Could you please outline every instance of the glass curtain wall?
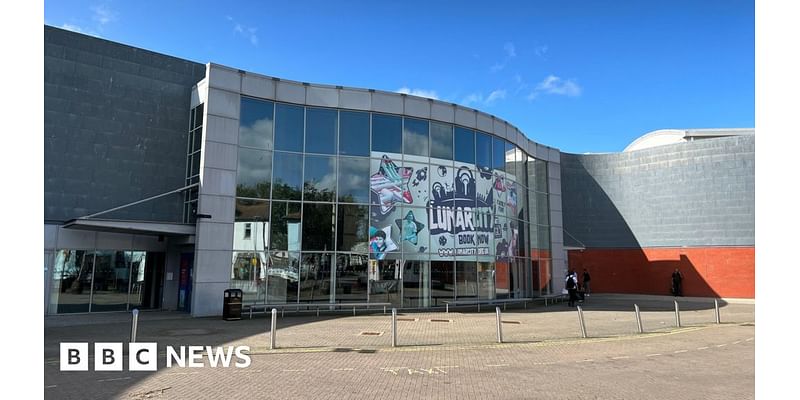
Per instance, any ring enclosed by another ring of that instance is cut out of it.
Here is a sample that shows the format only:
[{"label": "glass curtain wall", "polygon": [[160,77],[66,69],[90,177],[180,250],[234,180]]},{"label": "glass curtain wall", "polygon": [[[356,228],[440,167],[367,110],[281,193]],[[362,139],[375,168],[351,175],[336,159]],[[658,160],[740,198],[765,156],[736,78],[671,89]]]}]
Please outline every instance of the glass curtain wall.
[{"label": "glass curtain wall", "polygon": [[[146,275],[144,267],[148,252],[124,250],[89,250],[61,249],[56,252],[52,276],[50,303],[48,307],[48,313],[73,313],[123,311],[142,306],[141,296],[146,283],[146,278],[150,278],[151,293],[160,296],[160,291],[153,292],[153,287],[162,284],[150,275]],[[160,299],[156,298],[157,305],[160,305]]]},{"label": "glass curtain wall", "polygon": [[276,303],[309,302],[389,302],[400,307],[440,307],[445,299],[487,299],[530,296],[550,293],[549,275],[542,270],[550,265],[549,211],[546,162],[529,156],[514,145],[491,134],[446,123],[379,113],[301,106],[243,97],[238,160],[234,256],[231,274],[232,285],[245,290],[245,301]]}]

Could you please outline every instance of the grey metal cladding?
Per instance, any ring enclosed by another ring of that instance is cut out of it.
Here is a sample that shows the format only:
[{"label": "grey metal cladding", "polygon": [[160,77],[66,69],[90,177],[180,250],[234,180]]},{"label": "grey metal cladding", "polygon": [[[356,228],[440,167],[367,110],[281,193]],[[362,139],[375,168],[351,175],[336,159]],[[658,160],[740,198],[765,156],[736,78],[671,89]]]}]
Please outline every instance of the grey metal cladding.
[{"label": "grey metal cladding", "polygon": [[[44,96],[45,221],[59,222],[115,207],[184,186],[191,87],[204,77],[205,65],[51,27],[45,25]],[[137,220],[180,221],[183,197],[176,195],[103,216]]]},{"label": "grey metal cladding", "polygon": [[624,153],[587,155],[561,153],[561,177],[564,227],[568,233],[589,247],[621,248],[640,247],[713,246],[753,246],[755,225],[754,210],[754,162],[755,136],[743,136],[699,140]]}]

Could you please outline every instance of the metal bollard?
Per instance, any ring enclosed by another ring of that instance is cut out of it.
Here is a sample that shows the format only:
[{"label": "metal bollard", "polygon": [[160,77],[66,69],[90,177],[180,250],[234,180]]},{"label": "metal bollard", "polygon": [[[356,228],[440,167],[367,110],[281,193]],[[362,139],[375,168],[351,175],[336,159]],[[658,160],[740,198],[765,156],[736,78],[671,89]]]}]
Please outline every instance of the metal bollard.
[{"label": "metal bollard", "polygon": [[634,303],[636,320],[638,328],[638,333],[643,333],[643,328],[641,319],[639,305],[635,304]]},{"label": "metal bollard", "polygon": [[496,320],[497,342],[499,343],[503,343],[502,335],[501,316],[501,312],[499,307],[496,307]]},{"label": "metal bollard", "polygon": [[675,312],[676,326],[680,328],[681,326],[680,317],[680,313],[679,306],[677,300],[674,300]]},{"label": "metal bollard", "polygon": [[276,345],[276,336],[277,314],[277,309],[273,308],[271,312],[271,318],[270,341],[270,349],[275,349]]},{"label": "metal bollard", "polygon": [[583,338],[587,338],[587,336],[585,324],[583,315],[582,308],[581,306],[577,306],[577,310],[578,312],[580,325],[582,336]]},{"label": "metal bollard", "polygon": [[715,316],[716,324],[720,324],[721,323],[720,318],[720,313],[718,301],[717,299],[714,299],[715,309]]},{"label": "metal bollard", "polygon": [[397,310],[396,308],[392,308],[392,321],[391,325],[392,335],[392,344],[391,342],[392,347],[397,347]]},{"label": "metal bollard", "polygon": [[131,326],[130,341],[131,343],[135,343],[136,341],[138,326],[139,309],[133,309],[132,312],[132,321]]}]

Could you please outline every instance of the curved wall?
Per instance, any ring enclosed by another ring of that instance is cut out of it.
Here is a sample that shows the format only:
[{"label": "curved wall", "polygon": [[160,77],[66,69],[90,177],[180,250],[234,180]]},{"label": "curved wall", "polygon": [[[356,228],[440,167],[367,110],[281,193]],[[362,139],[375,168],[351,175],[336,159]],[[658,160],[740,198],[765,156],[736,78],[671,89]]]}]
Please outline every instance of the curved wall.
[{"label": "curved wall", "polygon": [[562,178],[564,217],[564,226],[570,246],[585,247],[584,251],[571,250],[569,256],[569,266],[579,270],[589,267],[595,289],[609,292],[669,294],[668,276],[675,267],[680,267],[687,278],[684,295],[735,297],[754,297],[754,163],[755,139],[753,135],[699,140],[624,153],[587,155],[562,154]]},{"label": "curved wall", "polygon": [[[191,106],[205,104],[198,212],[213,218],[197,220],[196,269],[192,311],[195,316],[220,314],[222,291],[233,284],[246,290],[249,300],[269,302],[324,301],[375,301],[367,292],[403,307],[427,307],[437,305],[437,298],[532,296],[561,289],[549,277],[563,274],[559,151],[528,140],[517,128],[491,115],[449,103],[402,94],[287,81],[209,64],[207,78],[196,85]],[[330,136],[317,136],[321,125],[343,123],[345,114],[353,125],[362,117],[368,125],[365,152],[344,147],[344,135],[332,128]],[[474,133],[475,159],[443,156],[433,131],[452,132],[454,155],[458,154],[458,131]],[[349,185],[344,197],[341,184],[354,178],[363,182],[359,185]],[[481,163],[478,156],[486,151],[491,161]],[[407,228],[415,225],[418,232],[407,236]],[[333,172],[346,166],[351,170],[345,174]],[[261,108],[260,118],[249,113]],[[272,175],[271,181],[253,177]],[[280,121],[294,120],[293,128]],[[478,137],[488,140],[483,146]]]}]

